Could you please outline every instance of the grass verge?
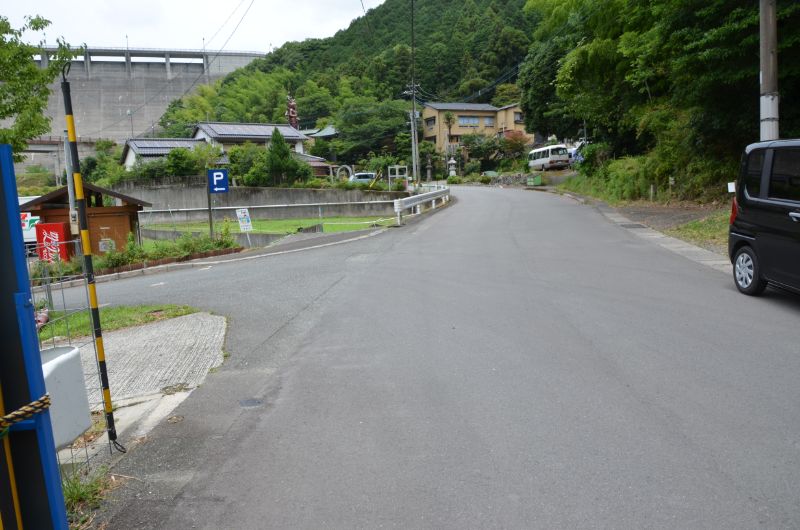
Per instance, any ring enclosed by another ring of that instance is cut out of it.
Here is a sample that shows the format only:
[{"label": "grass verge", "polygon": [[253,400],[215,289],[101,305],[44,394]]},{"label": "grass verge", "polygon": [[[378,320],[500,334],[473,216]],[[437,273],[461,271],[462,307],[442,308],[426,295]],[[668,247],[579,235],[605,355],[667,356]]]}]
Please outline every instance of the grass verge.
[{"label": "grass verge", "polygon": [[[252,219],[253,233],[288,234],[297,232],[299,228],[306,228],[322,223],[324,232],[336,232],[360,230],[372,227],[373,225],[386,226],[393,224],[394,220],[388,216],[382,217],[333,217],[267,220],[269,219]],[[206,222],[162,224],[149,225],[144,228],[159,230],[176,230],[184,232],[208,232],[208,226]],[[230,233],[239,233],[238,223],[229,221]],[[223,223],[215,223],[215,231],[219,226]]]},{"label": "grass verge", "polygon": [[666,234],[677,238],[697,244],[699,246],[707,248],[718,248],[727,246],[728,237],[729,211],[722,210],[702,219],[688,222],[673,228],[665,230]]},{"label": "grass verge", "polygon": [[[196,308],[183,305],[163,304],[161,305],[120,306],[113,306],[100,308],[100,316],[103,330],[107,331],[145,324],[152,322],[181,316],[197,312]],[[56,336],[88,336],[92,334],[92,330],[89,311],[81,311],[68,314],[63,311],[51,311],[49,315],[51,321],[40,330],[40,340],[46,340]]]}]

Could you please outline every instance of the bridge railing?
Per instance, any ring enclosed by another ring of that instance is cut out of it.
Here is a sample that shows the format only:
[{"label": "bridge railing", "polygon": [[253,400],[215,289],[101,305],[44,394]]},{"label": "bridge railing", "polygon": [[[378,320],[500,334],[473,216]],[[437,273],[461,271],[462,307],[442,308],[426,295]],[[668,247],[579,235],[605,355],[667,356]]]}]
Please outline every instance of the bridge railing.
[{"label": "bridge railing", "polygon": [[398,226],[402,224],[403,211],[414,208],[416,213],[421,213],[422,206],[430,203],[430,208],[437,208],[437,200],[441,206],[450,201],[450,188],[446,186],[438,187],[438,189],[401,199],[394,200],[394,210],[396,214],[396,222]]}]

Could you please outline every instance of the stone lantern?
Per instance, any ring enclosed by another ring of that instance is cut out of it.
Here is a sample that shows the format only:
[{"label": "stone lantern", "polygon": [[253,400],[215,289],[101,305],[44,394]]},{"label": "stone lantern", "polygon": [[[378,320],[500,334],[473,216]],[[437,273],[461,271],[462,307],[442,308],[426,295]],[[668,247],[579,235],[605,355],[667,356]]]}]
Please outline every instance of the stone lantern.
[{"label": "stone lantern", "polygon": [[448,166],[449,176],[456,176],[456,164],[457,164],[456,160],[452,157],[451,158],[448,162]]}]

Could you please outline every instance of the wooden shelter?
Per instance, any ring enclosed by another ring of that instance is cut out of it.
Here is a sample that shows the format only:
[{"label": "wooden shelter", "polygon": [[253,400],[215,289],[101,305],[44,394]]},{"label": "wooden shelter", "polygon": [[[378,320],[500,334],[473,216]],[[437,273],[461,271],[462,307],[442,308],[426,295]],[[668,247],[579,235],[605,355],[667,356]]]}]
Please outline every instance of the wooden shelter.
[{"label": "wooden shelter", "polygon": [[[93,253],[100,254],[112,248],[123,250],[126,245],[128,234],[133,232],[140,241],[139,233],[138,212],[152,204],[108,189],[84,183],[90,241]],[[66,223],[70,225],[68,187],[63,187],[19,206],[21,211],[28,212],[35,216],[40,216],[40,223]],[[73,231],[71,237],[75,238],[79,235]]]}]

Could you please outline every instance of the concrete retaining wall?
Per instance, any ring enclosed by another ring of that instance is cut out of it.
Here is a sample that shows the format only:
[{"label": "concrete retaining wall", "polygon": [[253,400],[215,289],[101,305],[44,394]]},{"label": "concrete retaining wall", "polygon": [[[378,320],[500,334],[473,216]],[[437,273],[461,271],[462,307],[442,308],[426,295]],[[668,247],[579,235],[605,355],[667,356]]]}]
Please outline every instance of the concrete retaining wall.
[{"label": "concrete retaining wall", "polygon": [[[282,219],[328,217],[362,217],[379,216],[394,217],[393,201],[371,201],[369,202],[301,204],[295,205],[272,205],[254,206],[236,205],[240,207],[247,207],[252,219]],[[207,221],[208,217],[207,208],[195,208],[193,209],[167,210],[146,210],[139,212],[139,221],[142,226],[154,224],[164,224]],[[216,221],[221,221],[225,219],[236,220],[236,207],[214,207],[213,216]]]},{"label": "concrete retaining wall", "polygon": [[[245,207],[269,205],[288,205],[390,201],[409,196],[404,192],[389,192],[329,189],[260,188],[254,187],[231,187],[229,192],[212,195],[212,206],[217,207]],[[133,182],[124,182],[112,187],[116,191],[152,203],[152,210],[207,208],[207,196],[205,178],[187,177],[183,184],[172,183],[168,184],[144,184]],[[361,215],[360,213],[341,215]],[[311,215],[316,217],[317,211]]]}]

